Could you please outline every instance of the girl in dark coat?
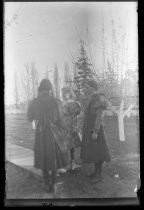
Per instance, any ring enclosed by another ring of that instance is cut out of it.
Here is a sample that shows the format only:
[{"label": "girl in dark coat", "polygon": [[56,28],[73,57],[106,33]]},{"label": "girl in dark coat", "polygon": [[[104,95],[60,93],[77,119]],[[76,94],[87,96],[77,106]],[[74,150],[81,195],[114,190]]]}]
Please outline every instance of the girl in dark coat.
[{"label": "girl in dark coat", "polygon": [[63,123],[58,104],[57,99],[53,97],[52,91],[52,87],[50,81],[46,79],[42,80],[38,89],[39,94],[37,98],[33,100],[28,109],[27,115],[30,122],[34,122],[32,121],[36,119],[37,123],[35,136],[34,157],[34,167],[43,171],[43,173],[45,184],[46,191],[49,192],[53,191],[54,189],[55,182],[57,169],[65,167],[69,164],[69,150],[68,150],[63,131]]},{"label": "girl in dark coat", "polygon": [[88,102],[85,110],[85,114],[82,133],[82,142],[80,155],[83,162],[88,164],[93,163],[94,163],[95,167],[94,173],[90,174],[91,177],[96,176],[97,180],[97,181],[101,180],[102,165],[105,161],[109,162],[110,160],[110,156],[105,134],[103,124],[103,118],[104,110],[106,109],[107,103],[105,99],[104,100],[104,95],[97,92],[97,85],[94,81],[90,81],[88,84],[87,88],[87,92],[89,96],[88,98]]}]

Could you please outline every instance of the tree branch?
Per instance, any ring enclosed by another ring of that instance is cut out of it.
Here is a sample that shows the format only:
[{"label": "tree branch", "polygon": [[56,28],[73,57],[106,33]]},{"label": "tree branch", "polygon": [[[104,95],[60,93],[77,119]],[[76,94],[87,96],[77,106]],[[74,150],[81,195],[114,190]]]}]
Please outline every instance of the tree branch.
[{"label": "tree branch", "polygon": [[128,108],[123,114],[123,117],[127,116],[127,118],[130,114],[130,112],[133,107],[132,103]]}]

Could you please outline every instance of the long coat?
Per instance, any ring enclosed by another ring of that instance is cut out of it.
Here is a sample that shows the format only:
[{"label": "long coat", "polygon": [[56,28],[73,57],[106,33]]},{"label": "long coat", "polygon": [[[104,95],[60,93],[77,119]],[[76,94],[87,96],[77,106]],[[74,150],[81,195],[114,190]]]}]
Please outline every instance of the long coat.
[{"label": "long coat", "polygon": [[[104,161],[109,162],[111,158],[110,157],[109,149],[106,140],[106,136],[104,131],[103,120],[103,112],[106,107],[106,103],[104,104],[103,104],[98,100],[98,96],[96,95],[94,95],[88,106],[85,111],[85,115],[84,120],[82,132],[82,143],[81,147],[80,156],[84,163],[96,163],[100,161]],[[97,138],[96,140],[92,140],[92,132],[94,128],[98,127],[98,133]]]},{"label": "long coat", "polygon": [[61,115],[60,114],[58,102],[55,98],[46,94],[47,95],[42,95],[37,98],[33,100],[28,109],[27,115],[29,120],[30,121],[37,120],[38,122],[35,135],[34,156],[34,167],[43,170],[48,171],[50,170],[55,171],[60,168],[64,167],[68,165],[70,160],[69,152],[66,141],[64,131],[62,127],[63,124]]}]

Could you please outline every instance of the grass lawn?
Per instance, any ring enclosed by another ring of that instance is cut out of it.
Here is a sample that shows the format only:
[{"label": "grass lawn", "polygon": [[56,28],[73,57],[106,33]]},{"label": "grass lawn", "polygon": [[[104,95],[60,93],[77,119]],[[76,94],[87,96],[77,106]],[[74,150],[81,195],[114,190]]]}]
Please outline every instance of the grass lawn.
[{"label": "grass lawn", "polygon": [[[118,124],[117,117],[105,117],[105,122],[104,120],[105,126],[105,130],[108,142],[112,155],[123,155],[129,153],[137,153],[139,150],[139,140],[138,133],[139,129],[138,128],[138,124],[137,119],[133,117],[124,119],[126,141],[124,142],[120,142],[118,136]],[[6,115],[5,126],[6,126],[5,130],[6,136],[6,141],[31,149],[33,149],[34,145],[34,132],[35,132],[32,128],[31,123],[27,122],[26,117],[24,114],[18,115]]]},{"label": "grass lawn", "polygon": [[[135,118],[125,118],[125,129],[126,141],[121,143],[118,139],[118,127],[117,118],[111,117],[105,117],[105,130],[107,137],[108,142],[112,156],[112,162],[104,165],[103,169],[103,173],[104,181],[100,183],[96,184],[92,183],[90,179],[85,176],[83,171],[81,170],[77,173],[72,175],[68,174],[64,174],[57,177],[58,189],[57,193],[55,196],[59,198],[81,198],[118,197],[136,197],[136,193],[134,193],[134,189],[136,185],[139,172],[139,157],[137,153],[139,152],[138,124]],[[7,177],[6,188],[6,192],[7,198],[26,199],[34,199],[47,198],[50,196],[44,192],[42,180],[38,180],[34,177],[28,172],[23,169],[16,166],[11,163],[7,163],[6,166]],[[31,127],[31,123],[27,122],[25,115],[6,115],[5,124],[6,128],[5,131],[6,135],[5,138],[8,142],[22,146],[33,150],[34,142],[34,132]],[[77,149],[75,156],[76,162],[80,163],[79,154],[79,149]]]},{"label": "grass lawn", "polygon": [[[137,176],[138,170],[136,161],[131,168],[131,166],[127,167],[123,165],[116,162],[117,163],[112,163],[104,167],[103,172],[104,181],[97,184],[92,182],[89,178],[85,176],[81,170],[76,173],[71,175],[67,174],[60,175],[57,179],[57,191],[55,195],[56,198],[103,198],[107,197],[111,198],[126,197],[136,197],[136,193],[134,193],[134,189],[137,183]],[[43,180],[36,179],[33,175],[21,168],[8,162],[6,165],[7,178],[6,185],[6,199],[34,199],[49,198],[52,196],[44,192],[43,184]],[[114,174],[119,174],[119,178],[115,178]]]}]

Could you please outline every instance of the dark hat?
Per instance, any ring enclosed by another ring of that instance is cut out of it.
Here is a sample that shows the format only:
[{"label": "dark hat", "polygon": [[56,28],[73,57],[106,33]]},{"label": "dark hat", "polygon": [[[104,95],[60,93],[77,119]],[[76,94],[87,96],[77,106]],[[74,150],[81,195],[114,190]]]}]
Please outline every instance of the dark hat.
[{"label": "dark hat", "polygon": [[98,85],[96,81],[92,80],[88,80],[87,82],[87,86],[88,85],[93,88],[93,89],[98,90]]},{"label": "dark hat", "polygon": [[104,96],[105,98],[105,95],[102,91],[101,93],[100,91],[99,96]]},{"label": "dark hat", "polygon": [[43,79],[40,84],[39,89],[38,87],[38,92],[40,92],[52,90],[52,86],[50,81],[47,79]]}]

